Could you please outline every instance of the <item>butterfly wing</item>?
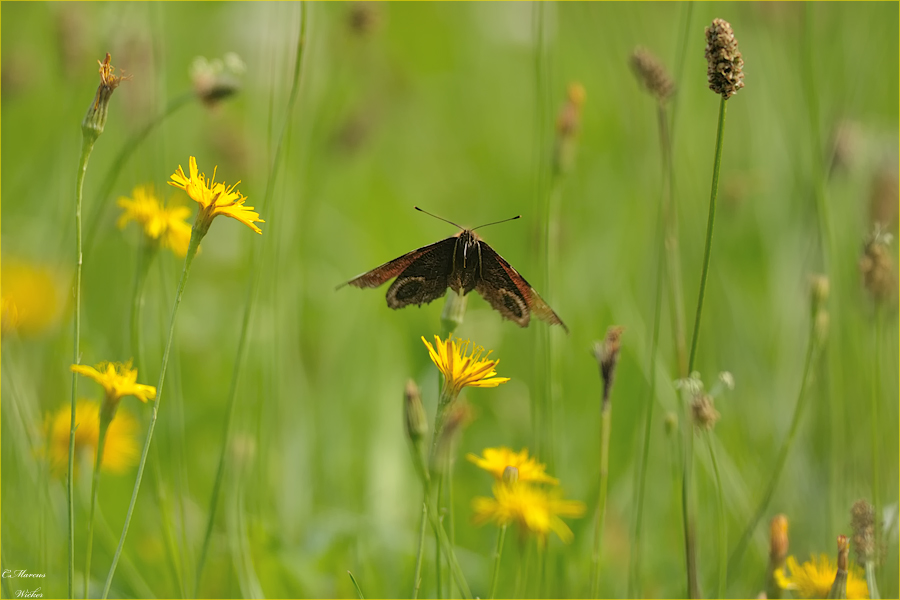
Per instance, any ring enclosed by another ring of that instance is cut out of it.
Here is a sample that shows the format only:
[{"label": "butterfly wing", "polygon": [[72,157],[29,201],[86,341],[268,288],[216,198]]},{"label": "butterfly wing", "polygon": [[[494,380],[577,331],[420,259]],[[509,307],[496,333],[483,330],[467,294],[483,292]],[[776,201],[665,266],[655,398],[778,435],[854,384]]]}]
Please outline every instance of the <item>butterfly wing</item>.
[{"label": "butterfly wing", "polygon": [[560,325],[568,334],[568,329],[558,316],[521,275],[504,259],[483,241],[479,241],[479,246],[481,261],[481,270],[480,277],[475,289],[503,316],[525,328],[529,323],[531,313],[547,323]]},{"label": "butterfly wing", "polygon": [[448,286],[448,279],[452,266],[453,254],[458,237],[451,237],[408,253],[371,270],[345,283],[360,288],[377,288],[390,279],[396,277],[386,293],[388,306],[395,309],[404,307],[408,305],[428,303],[444,295]]}]

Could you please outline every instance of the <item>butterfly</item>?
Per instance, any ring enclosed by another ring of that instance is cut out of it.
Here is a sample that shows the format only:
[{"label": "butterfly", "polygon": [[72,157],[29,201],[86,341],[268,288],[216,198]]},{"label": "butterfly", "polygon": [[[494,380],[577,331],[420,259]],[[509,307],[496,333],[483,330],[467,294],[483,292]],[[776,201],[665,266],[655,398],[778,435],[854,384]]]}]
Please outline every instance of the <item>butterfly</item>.
[{"label": "butterfly", "polygon": [[[504,259],[473,231],[485,225],[468,230],[416,207],[415,209],[459,227],[461,231],[451,237],[412,251],[373,269],[343,284],[361,288],[377,288],[393,277],[397,277],[385,293],[389,308],[398,309],[414,304],[422,305],[444,296],[448,287],[463,295],[475,290],[504,317],[523,327],[528,326],[532,314],[547,323],[560,325],[567,333],[568,329],[557,315],[522,276]],[[505,221],[521,217],[517,216]]]}]

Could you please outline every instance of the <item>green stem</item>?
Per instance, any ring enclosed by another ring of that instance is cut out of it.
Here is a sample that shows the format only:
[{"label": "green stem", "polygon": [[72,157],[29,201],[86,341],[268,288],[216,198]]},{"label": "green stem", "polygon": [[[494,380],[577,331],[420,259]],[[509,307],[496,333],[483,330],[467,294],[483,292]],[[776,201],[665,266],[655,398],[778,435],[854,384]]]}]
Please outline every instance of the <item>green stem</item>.
[{"label": "green stem", "polygon": [[594,529],[594,539],[592,557],[591,598],[598,598],[600,580],[600,564],[601,544],[607,500],[609,453],[609,445],[611,429],[611,403],[608,397],[603,400],[601,411],[601,434],[599,488],[596,518]]},{"label": "green stem", "polygon": [[125,542],[139,491],[157,418],[162,395],[168,361],[174,335],[177,313],[182,299],[185,286],[193,259],[196,255],[202,234],[195,226],[193,230],[182,273],[177,290],[170,319],[169,330],[162,360],[158,382],[156,387],[157,393],[152,412],[147,435],[143,449],[133,490],[119,542],[113,558],[104,588],[102,599],[107,598],[113,577]]},{"label": "green stem", "polygon": [[[240,373],[242,369],[254,303],[262,269],[260,264],[251,270],[254,274],[249,282],[237,352],[231,382],[223,434],[223,439],[212,493],[203,543],[197,565],[194,587],[194,597],[197,597],[208,551],[216,513],[219,494],[224,474],[226,456],[232,429]],[[290,125],[294,107],[298,98],[302,72],[303,56],[306,43],[307,19],[307,2],[300,2],[300,23],[292,85],[287,104],[285,116],[278,139],[261,208],[268,206],[271,200],[280,164],[285,135]]]},{"label": "green stem", "polygon": [[[96,137],[85,134],[83,140],[78,170],[76,177],[75,210],[76,247],[74,303],[74,341],[73,364],[80,364],[81,300],[82,266],[82,214],[83,184],[89,159]],[[78,374],[73,372],[72,379],[71,414],[67,482],[68,534],[68,591],[70,599],[74,598],[74,556],[75,531],[74,520],[74,464],[76,420],[77,380]]]},{"label": "green stem", "polygon": [[[447,456],[445,468],[447,487],[447,508],[449,532],[449,538],[451,547],[455,547],[455,531],[454,508],[453,479],[453,462],[451,454],[449,452]],[[453,598],[457,596],[455,592],[453,578],[448,581],[449,587],[449,597]]]},{"label": "green stem", "polygon": [[500,528],[498,532],[497,542],[494,557],[494,564],[489,598],[492,600],[495,598],[500,570],[502,552],[506,533],[508,525],[504,524]]},{"label": "green stem", "polygon": [[364,600],[364,596],[358,583],[352,573],[348,570],[347,572],[353,584],[358,596],[359,600]]},{"label": "green stem", "polygon": [[807,388],[812,378],[812,369],[818,346],[815,330],[815,314],[810,319],[807,347],[800,387],[791,423],[787,437],[780,450],[762,498],[753,516],[741,536],[728,561],[728,571],[733,574],[738,572],[744,552],[756,527],[768,508],[787,458],[794,443],[801,419],[808,401]]},{"label": "green stem", "polygon": [[411,597],[415,600],[418,596],[421,583],[421,569],[424,553],[426,526],[428,521],[427,518],[427,505],[428,501],[427,492],[423,501],[423,505],[420,529],[418,547],[414,577],[414,582],[413,591]]},{"label": "green stem", "polygon": [[[629,565],[628,596],[633,598],[638,595],[641,567],[640,543],[642,534],[643,509],[650,444],[653,412],[656,398],[656,363],[661,317],[662,293],[662,275],[664,268],[667,244],[666,235],[664,231],[667,220],[667,207],[671,207],[671,187],[665,184],[671,181],[671,150],[669,142],[667,122],[664,105],[660,103],[658,107],[658,123],[660,134],[663,178],[664,182],[658,220],[657,235],[658,251],[657,256],[653,328],[650,346],[649,369],[649,382],[648,401],[645,416],[641,456],[638,474],[636,513]],[[676,347],[678,337],[676,332]]]},{"label": "green stem", "polygon": [[[436,598],[440,600],[443,596],[443,567],[441,557],[441,542],[436,536],[435,549],[436,588]],[[444,479],[445,474],[442,471],[438,476],[437,494],[435,498],[435,505],[438,515],[438,522],[442,525],[443,518],[440,514]]]},{"label": "green stem", "polygon": [[96,207],[91,216],[88,228],[88,238],[91,244],[88,249],[88,255],[93,250],[97,232],[119,174],[126,163],[135,151],[151,132],[170,116],[182,107],[188,104],[194,97],[193,91],[187,91],[176,97],[171,99],[161,113],[155,117],[140,130],[130,137],[124,144],[107,172],[96,198]]},{"label": "green stem", "polygon": [[874,559],[866,560],[865,567],[865,573],[869,597],[872,600],[878,600],[880,596],[877,584]]},{"label": "green stem", "polygon": [[83,587],[84,591],[84,599],[88,598],[93,537],[93,529],[96,503],[99,489],[100,469],[108,431],[112,418],[108,413],[105,404],[100,410],[100,416],[99,431],[97,451],[92,477],[91,496],[91,500],[87,533],[87,546],[85,560],[84,583]]},{"label": "green stem", "polygon": [[[694,368],[703,306],[710,262],[718,186],[724,135],[727,101],[723,95],[720,100],[720,104],[713,172],[712,178],[704,256],[688,365],[688,374],[692,373]],[[685,463],[683,472],[682,499],[688,592],[689,598],[696,598],[700,595],[696,561],[694,509],[692,499],[693,427],[690,415],[683,412],[685,418]]]},{"label": "green stem", "polygon": [[[874,536],[875,548],[880,548],[884,537],[882,523],[880,497],[880,453],[879,416],[878,405],[881,393],[881,342],[884,326],[883,316],[884,312],[882,303],[878,303],[876,307],[873,358],[873,371],[871,405],[871,431],[872,469],[872,501],[875,518]],[[870,599],[878,597],[870,594]],[[868,560],[867,565],[874,561]]]},{"label": "green stem", "polygon": [[721,477],[717,458],[712,440],[712,436],[711,432],[707,431],[706,436],[706,440],[709,453],[713,467],[716,485],[717,497],[717,510],[718,514],[717,523],[719,559],[718,587],[717,598],[725,598],[727,575],[727,531],[724,496]]},{"label": "green stem", "polygon": [[723,96],[720,101],[720,106],[717,133],[715,154],[710,197],[706,239],[699,291],[688,366],[688,376],[692,372],[695,364],[701,318],[710,261],[716,208],[716,203],[725,126],[727,101]]}]

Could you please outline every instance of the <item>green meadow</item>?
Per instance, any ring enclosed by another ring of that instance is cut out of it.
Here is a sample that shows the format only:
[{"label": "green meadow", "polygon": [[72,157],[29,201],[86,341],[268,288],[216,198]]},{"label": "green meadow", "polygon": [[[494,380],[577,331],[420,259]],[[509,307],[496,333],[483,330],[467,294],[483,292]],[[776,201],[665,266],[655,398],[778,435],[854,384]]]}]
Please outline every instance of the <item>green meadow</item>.
[{"label": "green meadow", "polygon": [[[875,580],[882,598],[900,595],[898,580],[898,177],[898,4],[889,2],[591,3],[3,2],[0,6],[2,129],[2,402],[0,406],[0,596],[88,597],[413,597],[629,597],[825,597],[805,588],[781,589],[772,570],[790,556],[784,579],[802,583],[799,565],[826,554],[832,566],[806,578],[832,588],[842,534],[850,540],[847,598]],[[478,230],[478,235],[523,276],[569,329],[537,319],[520,328],[473,290],[457,323],[442,318],[446,300],[394,310],[385,305],[388,283],[374,290],[339,285],[398,256],[457,234],[457,227],[414,210],[414,205],[468,229],[519,215],[520,219]],[[186,232],[202,203],[167,182],[193,157],[202,173],[237,190],[264,222],[214,218],[184,281],[185,256],[164,245],[154,252],[139,222],[118,223],[137,186],[150,186],[162,204],[185,207]],[[538,506],[476,522],[472,500],[531,483],[500,481],[465,457],[500,447],[528,451],[558,482],[533,489],[583,504],[561,517],[572,538],[531,519]],[[444,379],[423,343],[448,333],[487,351],[502,385],[462,389],[434,453],[431,441]],[[110,426],[103,469],[93,478],[103,387],[69,367],[131,360],[139,383],[157,387],[156,400],[123,397]],[[743,88],[726,100],[708,88],[705,29],[718,17],[731,23],[743,61]],[[83,175],[81,242],[75,229],[84,113],[90,116],[107,52],[118,83]],[[655,56],[675,88],[661,100],[647,89],[631,61],[638,46]],[[613,326],[623,327],[607,405],[595,347]],[[409,379],[419,388],[429,428],[419,448],[408,438],[405,391]],[[77,418],[70,497],[67,479],[73,401],[94,402],[93,417]],[[786,516],[778,565],[772,565],[771,520]],[[850,509],[861,498],[872,504],[867,535]],[[414,458],[418,448],[430,473],[427,494]],[[136,497],[135,482],[151,423],[153,431]],[[81,286],[76,286],[76,244],[82,244]],[[184,296],[172,316],[180,281]]]}]

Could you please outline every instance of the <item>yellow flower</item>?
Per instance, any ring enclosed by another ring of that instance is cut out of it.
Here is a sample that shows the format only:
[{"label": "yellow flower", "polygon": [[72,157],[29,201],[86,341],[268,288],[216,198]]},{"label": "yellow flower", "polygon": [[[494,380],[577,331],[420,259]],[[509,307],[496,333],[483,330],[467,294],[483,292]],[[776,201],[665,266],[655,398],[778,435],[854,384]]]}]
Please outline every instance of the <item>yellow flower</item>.
[{"label": "yellow flower", "polygon": [[560,517],[581,517],[585,511],[585,506],[582,502],[562,500],[556,489],[549,491],[520,482],[509,484],[498,482],[493,485],[494,498],[477,497],[473,500],[474,520],[477,525],[492,521],[500,527],[516,522],[522,534],[534,533],[541,543],[545,543],[550,530],[554,532],[567,544],[573,540],[573,533]]},{"label": "yellow flower", "polygon": [[56,279],[49,269],[37,266],[14,259],[3,259],[0,274],[2,291],[0,291],[0,319],[3,334],[15,330],[24,335],[36,335],[46,330],[56,323],[60,315],[62,302],[57,288]]},{"label": "yellow flower", "polygon": [[152,186],[135,186],[131,198],[121,196],[118,200],[118,205],[125,210],[118,219],[117,226],[123,230],[129,221],[134,221],[141,226],[145,235],[150,239],[156,241],[169,248],[179,256],[186,256],[191,234],[191,225],[185,220],[190,216],[191,210],[185,206],[163,206],[154,193]]},{"label": "yellow flower", "polygon": [[436,334],[434,347],[423,337],[421,338],[428,350],[431,359],[444,376],[444,394],[451,398],[456,397],[464,387],[495,387],[508,381],[510,378],[496,377],[495,368],[500,360],[489,360],[490,351],[482,359],[483,347],[471,345],[469,341],[452,340],[449,336],[446,341],[442,341]]},{"label": "yellow flower", "polygon": [[[108,426],[101,465],[102,470],[121,475],[138,462],[139,452],[137,437],[139,426],[137,420],[128,412],[120,411]],[[67,404],[46,418],[45,432],[49,439],[47,448],[52,472],[57,475],[63,475],[67,472],[71,415],[71,407]],[[76,405],[76,417],[75,446],[76,454],[89,451],[91,464],[95,463],[99,434],[99,404],[86,400],[80,400]]]},{"label": "yellow flower", "polygon": [[[837,567],[826,554],[822,554],[818,557],[811,556],[811,560],[800,565],[794,556],[788,556],[786,563],[786,569],[782,568],[775,571],[775,578],[781,588],[795,591],[800,598],[827,598],[835,578]],[[851,599],[863,599],[869,597],[864,572],[857,566],[851,565],[848,571],[846,598]],[[790,573],[789,577],[786,572]]]},{"label": "yellow flower", "polygon": [[261,230],[253,223],[258,222],[264,222],[252,208],[244,205],[246,197],[234,189],[239,182],[229,187],[215,181],[215,168],[212,179],[207,182],[205,174],[199,173],[195,157],[191,156],[189,160],[189,170],[190,176],[186,177],[181,165],[171,177],[170,185],[185,190],[191,198],[201,206],[197,218],[197,224],[204,235],[213,218],[219,215],[223,215],[236,219],[249,227],[256,232],[261,234]]},{"label": "yellow flower", "polygon": [[71,371],[91,378],[105,388],[107,402],[117,403],[123,397],[132,395],[145,402],[156,397],[156,387],[137,383],[137,370],[131,368],[131,360],[127,364],[103,362],[94,367],[76,364],[71,365]]},{"label": "yellow flower", "polygon": [[528,458],[528,451],[525,447],[517,453],[506,447],[488,448],[483,450],[483,458],[470,453],[466,458],[480,468],[489,472],[498,480],[502,479],[504,471],[508,466],[515,467],[518,471],[518,482],[532,482],[558,484],[558,480],[545,473],[545,465],[537,462],[535,458]]}]

